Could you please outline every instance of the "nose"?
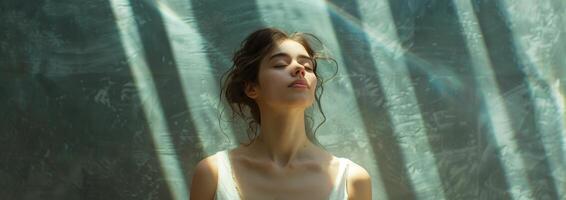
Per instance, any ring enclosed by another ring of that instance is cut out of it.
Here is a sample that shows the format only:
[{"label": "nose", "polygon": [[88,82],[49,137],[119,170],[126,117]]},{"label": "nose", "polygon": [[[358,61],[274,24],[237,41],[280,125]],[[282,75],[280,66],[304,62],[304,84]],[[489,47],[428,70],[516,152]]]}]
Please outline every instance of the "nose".
[{"label": "nose", "polygon": [[305,71],[304,67],[300,66],[296,66],[293,74],[296,76],[301,75],[299,76],[305,77]]}]

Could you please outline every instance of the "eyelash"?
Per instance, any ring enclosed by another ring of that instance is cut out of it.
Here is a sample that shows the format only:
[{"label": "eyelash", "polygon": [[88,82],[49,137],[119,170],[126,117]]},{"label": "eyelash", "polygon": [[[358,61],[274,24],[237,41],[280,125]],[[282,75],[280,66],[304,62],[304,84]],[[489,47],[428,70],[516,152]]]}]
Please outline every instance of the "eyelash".
[{"label": "eyelash", "polygon": [[[276,68],[285,67],[287,66],[285,65],[275,65],[274,67]],[[306,67],[306,70],[309,71],[314,71],[314,69],[310,67]]]}]

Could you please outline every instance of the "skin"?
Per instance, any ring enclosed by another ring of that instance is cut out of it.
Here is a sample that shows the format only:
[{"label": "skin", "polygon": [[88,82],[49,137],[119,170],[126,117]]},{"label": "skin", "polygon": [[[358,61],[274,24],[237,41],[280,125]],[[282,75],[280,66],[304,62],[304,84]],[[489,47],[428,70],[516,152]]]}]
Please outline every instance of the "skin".
[{"label": "skin", "polygon": [[[304,111],[313,104],[317,80],[313,70],[313,65],[307,52],[301,44],[291,40],[284,40],[274,47],[261,61],[258,77],[258,84],[248,83],[245,93],[256,102],[260,108],[261,118],[260,135],[250,146],[240,146],[230,151],[229,155],[232,165],[234,175],[242,197],[247,200],[266,199],[295,199],[299,200],[328,199],[338,172],[339,162],[336,157],[310,142],[306,135],[304,120]],[[191,200],[210,200],[214,199],[218,177],[216,158],[214,155],[204,159],[197,164],[193,177],[191,189]],[[371,187],[370,176],[363,167],[354,163],[350,166],[347,176],[347,192],[350,200],[371,200]],[[289,87],[290,83],[300,79],[307,81],[308,88]]]}]

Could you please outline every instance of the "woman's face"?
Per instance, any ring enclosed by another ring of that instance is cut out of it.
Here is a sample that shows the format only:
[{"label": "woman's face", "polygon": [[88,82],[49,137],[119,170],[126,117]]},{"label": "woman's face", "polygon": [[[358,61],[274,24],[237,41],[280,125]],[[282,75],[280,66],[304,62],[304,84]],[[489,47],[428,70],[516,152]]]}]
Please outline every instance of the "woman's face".
[{"label": "woman's face", "polygon": [[314,70],[314,63],[304,47],[299,43],[292,40],[285,40],[272,47],[274,48],[261,60],[258,76],[259,85],[255,85],[247,88],[246,92],[248,96],[256,101],[260,105],[266,105],[278,107],[302,107],[306,108],[313,104],[317,80]]}]

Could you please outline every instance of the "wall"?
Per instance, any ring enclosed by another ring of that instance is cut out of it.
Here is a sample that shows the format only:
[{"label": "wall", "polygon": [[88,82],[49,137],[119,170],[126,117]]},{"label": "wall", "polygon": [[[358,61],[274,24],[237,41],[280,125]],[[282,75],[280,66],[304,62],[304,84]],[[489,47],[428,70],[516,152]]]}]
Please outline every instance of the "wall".
[{"label": "wall", "polygon": [[[243,38],[256,29],[268,26],[278,27],[290,32],[299,31],[313,33],[323,41],[327,50],[338,62],[338,74],[327,83],[322,101],[327,120],[317,133],[322,144],[336,156],[346,157],[365,167],[372,176],[373,199],[566,199],[566,142],[564,97],[566,80],[565,39],[566,3],[558,0],[536,2],[525,0],[430,0],[312,1],[126,0],[69,1],[39,0],[32,2],[9,0],[0,2],[0,144],[0,196],[4,199],[187,199],[193,170],[199,160],[218,151],[234,147],[247,137],[241,124],[229,120],[225,105],[218,100],[220,75],[231,66],[231,56]],[[321,74],[329,76],[337,69],[328,63],[321,63]]]}]

